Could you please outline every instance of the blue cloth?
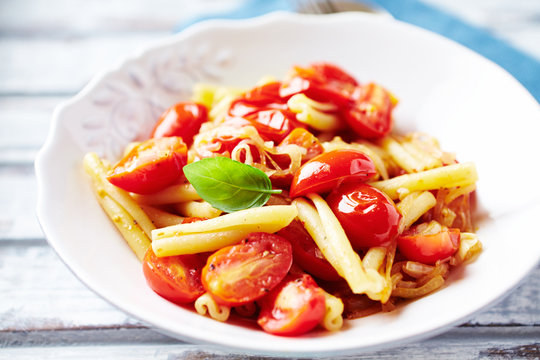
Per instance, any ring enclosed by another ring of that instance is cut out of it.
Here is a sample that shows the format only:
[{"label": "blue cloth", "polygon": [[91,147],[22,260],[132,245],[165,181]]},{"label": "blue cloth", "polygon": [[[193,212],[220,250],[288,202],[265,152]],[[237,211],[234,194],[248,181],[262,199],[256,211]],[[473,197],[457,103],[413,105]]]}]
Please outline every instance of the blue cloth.
[{"label": "blue cloth", "polygon": [[[483,29],[476,27],[461,20],[457,17],[420,1],[416,0],[369,0],[369,2],[385,9],[396,19],[424,28],[453,40],[473,50],[501,66],[511,74],[540,102],[540,61],[522,52]],[[242,19],[262,15],[269,12],[279,10],[294,11],[290,1],[284,0],[244,0],[239,7],[232,10],[228,13],[216,13],[207,15],[182,24],[176,29],[178,31],[198,21],[215,18]]]}]

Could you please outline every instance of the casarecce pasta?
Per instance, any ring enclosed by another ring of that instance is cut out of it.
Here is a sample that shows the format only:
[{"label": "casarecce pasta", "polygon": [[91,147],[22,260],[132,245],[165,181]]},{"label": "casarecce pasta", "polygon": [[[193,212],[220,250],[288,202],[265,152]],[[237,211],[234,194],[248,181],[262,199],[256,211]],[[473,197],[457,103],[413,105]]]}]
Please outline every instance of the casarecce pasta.
[{"label": "casarecce pasta", "polygon": [[481,253],[482,245],[474,231],[472,206],[478,177],[473,162],[458,162],[453,154],[443,151],[435,138],[423,133],[397,134],[392,131],[393,110],[397,103],[396,96],[377,83],[360,83],[349,74],[331,63],[316,63],[306,67],[294,66],[282,82],[268,77],[249,90],[201,83],[195,86],[192,100],[175,104],[157,120],[151,139],[129,145],[123,158],[114,166],[92,153],[85,157],[84,166],[100,204],[143,264],[143,274],[152,290],[169,301],[181,304],[192,304],[197,313],[222,321],[234,316],[257,322],[264,331],[283,336],[300,335],[315,328],[336,332],[342,327],[343,321],[394,309],[401,300],[420,297],[442,288],[453,268],[474,260]]}]

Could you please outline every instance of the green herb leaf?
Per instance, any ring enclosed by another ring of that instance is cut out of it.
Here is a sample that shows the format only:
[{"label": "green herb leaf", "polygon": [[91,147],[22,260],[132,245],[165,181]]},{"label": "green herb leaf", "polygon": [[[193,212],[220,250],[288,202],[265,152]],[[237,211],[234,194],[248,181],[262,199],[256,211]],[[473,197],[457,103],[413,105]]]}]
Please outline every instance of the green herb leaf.
[{"label": "green herb leaf", "polygon": [[272,194],[281,193],[281,190],[273,190],[271,182],[267,175],[261,170],[226,157],[214,157],[200,160],[184,166],[183,170],[186,177],[196,190],[200,196],[214,207],[225,212],[232,212],[250,208],[263,206],[268,200]]}]

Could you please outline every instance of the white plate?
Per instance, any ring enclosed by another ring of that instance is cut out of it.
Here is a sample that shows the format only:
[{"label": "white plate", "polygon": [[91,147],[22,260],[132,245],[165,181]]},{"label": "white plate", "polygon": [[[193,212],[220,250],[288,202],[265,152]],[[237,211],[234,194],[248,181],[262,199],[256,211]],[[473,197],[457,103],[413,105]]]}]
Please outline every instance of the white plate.
[{"label": "white plate", "polygon": [[[296,355],[352,353],[396,345],[434,335],[464,321],[474,313],[507,293],[519,283],[540,259],[540,244],[537,223],[540,216],[539,167],[536,160],[539,154],[540,110],[538,103],[511,76],[494,64],[449,40],[409,25],[377,16],[350,13],[327,16],[315,16],[275,13],[263,17],[240,21],[215,21],[198,24],[120,64],[112,70],[98,76],[76,97],[56,109],[49,137],[36,162],[39,191],[38,216],[49,242],[72,270],[88,287],[124,311],[167,334],[194,342],[208,342],[246,352]],[[423,130],[438,137],[444,149],[456,152],[460,161],[475,161],[479,173],[478,192],[481,216],[478,233],[486,248],[476,262],[453,274],[449,285],[436,293],[408,304],[394,312],[346,322],[343,330],[333,333],[318,332],[299,338],[276,337],[243,325],[217,322],[163,300],[147,287],[138,261],[94,199],[81,165],[83,155],[91,149],[114,160],[127,142],[146,135],[160,112],[173,103],[187,98],[194,82],[210,82],[249,87],[267,73],[281,78],[292,64],[305,64],[319,60],[337,63],[362,81],[374,80],[392,90],[401,100],[394,116],[399,130]]]}]

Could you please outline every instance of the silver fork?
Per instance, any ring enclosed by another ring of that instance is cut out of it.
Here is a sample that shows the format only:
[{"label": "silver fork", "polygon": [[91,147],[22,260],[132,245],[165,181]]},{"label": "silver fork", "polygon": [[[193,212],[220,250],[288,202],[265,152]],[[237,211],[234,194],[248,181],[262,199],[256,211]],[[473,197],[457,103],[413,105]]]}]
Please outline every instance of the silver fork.
[{"label": "silver fork", "polygon": [[390,15],[387,11],[376,5],[367,2],[345,1],[321,0],[290,0],[295,10],[300,13],[313,14],[328,14],[340,12],[355,11],[367,12],[369,13]]}]

